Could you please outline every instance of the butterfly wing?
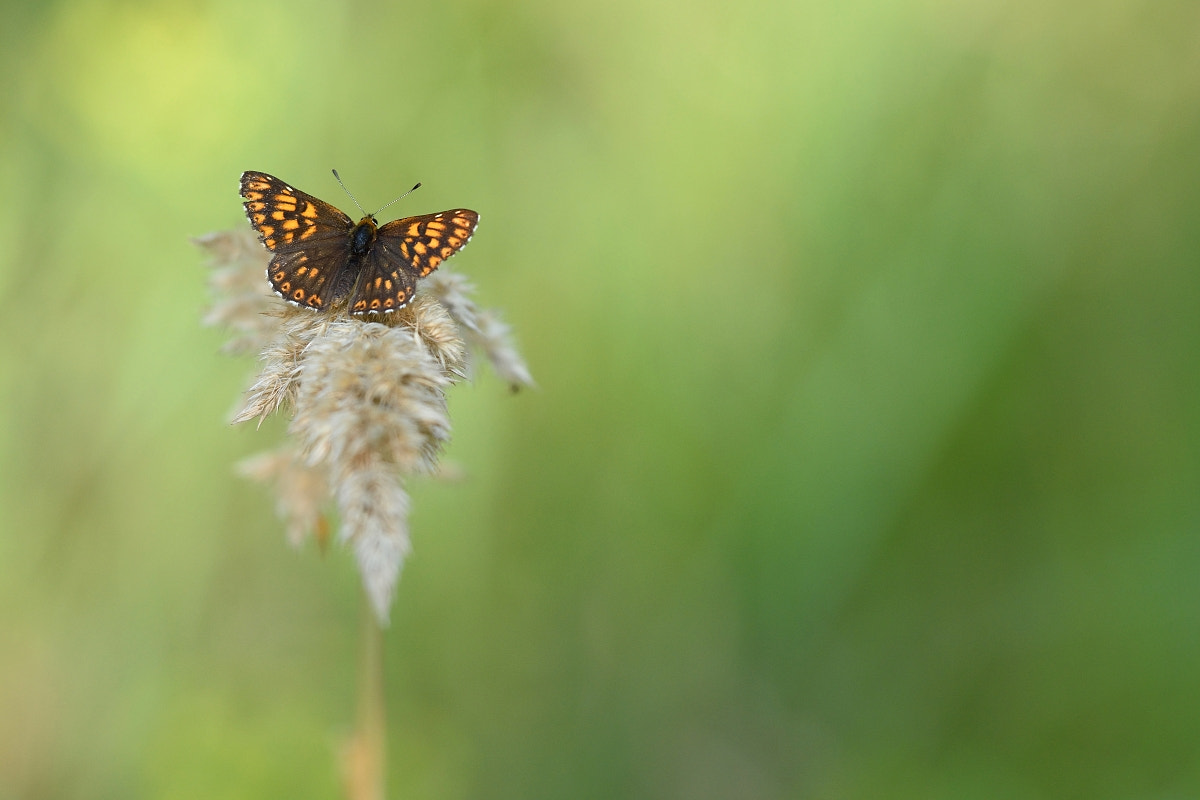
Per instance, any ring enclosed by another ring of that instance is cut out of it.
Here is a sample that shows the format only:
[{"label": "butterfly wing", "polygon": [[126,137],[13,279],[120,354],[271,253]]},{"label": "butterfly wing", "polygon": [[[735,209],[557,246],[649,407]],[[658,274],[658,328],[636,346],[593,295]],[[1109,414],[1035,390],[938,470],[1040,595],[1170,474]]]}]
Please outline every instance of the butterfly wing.
[{"label": "butterfly wing", "polygon": [[479,216],[476,212],[465,209],[456,209],[433,214],[410,217],[393,221],[381,227],[378,232],[377,247],[381,245],[415,270],[418,278],[426,277],[444,261],[466,245],[478,225]]},{"label": "butterfly wing", "polygon": [[400,260],[377,239],[374,245],[364,258],[360,280],[349,307],[352,314],[385,313],[399,309],[408,304],[414,296],[417,276],[412,267]]},{"label": "butterfly wing", "polygon": [[262,172],[244,172],[240,182],[246,215],[265,247],[273,254],[267,270],[267,277],[276,293],[291,303],[321,310],[333,299],[332,294],[339,284],[339,277],[349,263],[351,219],[337,208],[295,188],[275,177]]},{"label": "butterfly wing", "polygon": [[407,305],[413,296],[417,279],[425,277],[465,245],[474,233],[480,216],[475,212],[465,209],[455,209],[432,214],[410,217],[387,223],[378,229],[376,239],[364,263],[362,279],[350,305],[351,313],[387,312]]}]

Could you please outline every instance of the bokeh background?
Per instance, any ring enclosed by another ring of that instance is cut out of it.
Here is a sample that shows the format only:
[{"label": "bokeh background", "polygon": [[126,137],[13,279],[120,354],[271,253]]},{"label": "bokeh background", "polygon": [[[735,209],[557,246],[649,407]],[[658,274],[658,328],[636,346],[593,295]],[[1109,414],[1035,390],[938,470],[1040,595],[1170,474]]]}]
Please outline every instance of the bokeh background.
[{"label": "bokeh background", "polygon": [[348,208],[328,169],[336,166],[365,206],[380,206],[420,179],[425,188],[388,212],[403,215],[462,205],[482,211],[480,234],[453,263],[513,325],[540,389],[513,395],[487,372],[452,395],[458,482],[414,484],[413,551],[385,634],[391,798],[1187,798],[1200,796],[1200,12],[1194,1],[821,0],[397,3],[33,0],[0,5],[0,799],[338,797],[337,746],[353,724],[361,597],[349,554],[289,549],[267,493],[233,474],[236,461],[279,443],[284,425],[230,427],[227,420],[255,364],[219,355],[222,333],[201,327],[207,271],[189,236],[245,224],[235,186],[241,170],[258,168]]}]

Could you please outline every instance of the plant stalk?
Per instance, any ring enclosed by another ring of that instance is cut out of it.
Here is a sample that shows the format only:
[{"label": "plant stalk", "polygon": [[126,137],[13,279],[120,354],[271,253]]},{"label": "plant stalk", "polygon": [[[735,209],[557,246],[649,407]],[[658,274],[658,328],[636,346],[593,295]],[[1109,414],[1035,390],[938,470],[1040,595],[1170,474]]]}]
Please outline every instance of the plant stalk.
[{"label": "plant stalk", "polygon": [[346,797],[350,800],[384,800],[386,767],[386,719],[384,698],[382,630],[368,599],[364,597],[362,616],[363,637],[359,681],[359,702],[355,731],[343,747],[342,756],[343,777]]}]

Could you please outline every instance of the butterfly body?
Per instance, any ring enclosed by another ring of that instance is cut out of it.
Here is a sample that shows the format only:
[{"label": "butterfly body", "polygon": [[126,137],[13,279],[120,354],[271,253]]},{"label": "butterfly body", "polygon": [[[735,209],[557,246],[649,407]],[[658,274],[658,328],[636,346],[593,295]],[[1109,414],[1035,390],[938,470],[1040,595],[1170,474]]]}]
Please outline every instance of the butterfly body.
[{"label": "butterfly body", "polygon": [[355,256],[363,256],[369,251],[375,240],[378,228],[376,220],[370,216],[364,216],[353,229],[350,236],[351,244],[351,254]]},{"label": "butterfly body", "polygon": [[358,223],[331,205],[301,191],[264,172],[245,172],[241,177],[241,191],[247,216],[261,241],[272,254],[266,274],[274,291],[292,304],[318,311],[334,306],[349,296],[348,311],[353,314],[387,313],[403,307],[413,300],[417,279],[425,277],[466,244],[478,224],[479,214],[465,208],[399,219],[380,226],[372,215],[365,215]]}]

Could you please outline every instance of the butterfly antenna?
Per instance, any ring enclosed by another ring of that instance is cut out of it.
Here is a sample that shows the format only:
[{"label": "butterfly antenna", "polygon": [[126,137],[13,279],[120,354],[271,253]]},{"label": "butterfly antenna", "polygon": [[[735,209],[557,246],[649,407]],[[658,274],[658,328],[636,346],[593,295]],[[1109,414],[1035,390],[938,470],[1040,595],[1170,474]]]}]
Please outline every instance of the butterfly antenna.
[{"label": "butterfly antenna", "polygon": [[353,194],[346,188],[339,175],[336,169],[332,169],[332,173],[339,184],[363,214],[366,215],[366,213]]},{"label": "butterfly antenna", "polygon": [[422,184],[419,182],[409,190],[399,197],[379,209],[370,216],[374,216],[383,210],[407,196],[420,187]]}]

